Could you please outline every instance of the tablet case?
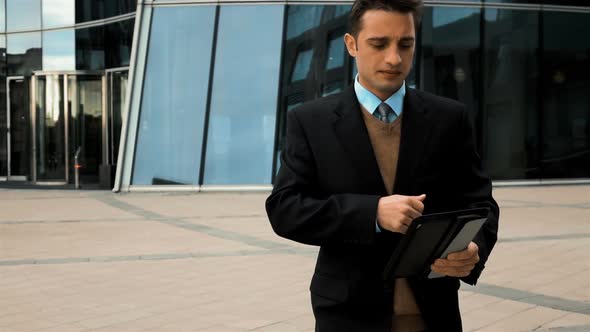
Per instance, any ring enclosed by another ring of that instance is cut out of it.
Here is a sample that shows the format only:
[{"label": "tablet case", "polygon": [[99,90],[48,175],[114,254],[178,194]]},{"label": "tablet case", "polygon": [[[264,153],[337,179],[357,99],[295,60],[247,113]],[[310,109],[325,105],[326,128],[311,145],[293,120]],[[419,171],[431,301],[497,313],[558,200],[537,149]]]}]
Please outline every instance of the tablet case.
[{"label": "tablet case", "polygon": [[391,280],[395,278],[414,277],[423,277],[434,278],[442,276],[430,271],[430,266],[438,257],[446,257],[449,253],[464,250],[473,239],[486,220],[490,210],[486,208],[478,208],[425,215],[414,219],[408,230],[397,246],[383,272],[383,280]]}]

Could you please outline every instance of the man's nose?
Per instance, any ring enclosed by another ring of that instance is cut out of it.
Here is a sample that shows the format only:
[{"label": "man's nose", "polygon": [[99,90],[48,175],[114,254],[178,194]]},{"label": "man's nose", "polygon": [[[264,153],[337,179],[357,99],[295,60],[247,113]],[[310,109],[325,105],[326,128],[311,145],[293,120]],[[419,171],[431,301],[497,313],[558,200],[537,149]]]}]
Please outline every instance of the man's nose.
[{"label": "man's nose", "polygon": [[397,65],[401,64],[402,61],[398,48],[394,46],[391,46],[387,51],[386,55],[386,59],[385,59],[387,63],[393,66],[397,66]]}]

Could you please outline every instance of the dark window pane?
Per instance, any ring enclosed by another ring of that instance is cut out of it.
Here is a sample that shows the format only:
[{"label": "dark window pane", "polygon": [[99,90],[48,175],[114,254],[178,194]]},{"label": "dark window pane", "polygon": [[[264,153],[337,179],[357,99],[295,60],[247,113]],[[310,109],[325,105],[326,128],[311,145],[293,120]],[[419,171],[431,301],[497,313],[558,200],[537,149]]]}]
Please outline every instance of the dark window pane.
[{"label": "dark window pane", "polygon": [[484,96],[483,111],[483,161],[493,179],[516,179],[539,178],[538,151],[539,146],[538,123],[538,60],[536,53],[539,46],[538,39],[538,12],[529,11],[486,9],[485,14]]},{"label": "dark window pane", "polygon": [[97,26],[99,27],[94,27],[82,29],[76,29],[75,33],[76,35],[76,69],[81,70],[100,70],[105,68],[105,47],[104,34],[105,26]]},{"label": "dark window pane", "polygon": [[7,34],[7,54],[8,76],[31,75],[34,70],[41,70],[42,66],[41,47],[41,33],[35,32],[36,33],[12,34]]},{"label": "dark window pane", "polygon": [[[275,137],[275,123],[279,77],[282,30],[284,6],[222,6],[220,14],[211,106],[211,114],[207,148],[204,184],[271,184],[273,150]],[[248,36],[256,36],[256,47],[252,47],[252,39]]]},{"label": "dark window pane", "polygon": [[307,50],[303,50],[298,53],[291,78],[291,82],[298,81],[306,78],[309,72],[312,58],[313,56],[313,52],[312,48]]},{"label": "dark window pane", "polygon": [[299,36],[305,32],[315,28],[320,24],[323,12],[325,6],[289,6],[287,14],[287,27],[286,38],[289,39]]},{"label": "dark window pane", "polygon": [[542,159],[543,177],[552,178],[590,177],[590,96],[589,92],[590,82],[590,39],[582,36],[590,36],[590,14],[557,12],[545,12],[543,19],[543,44],[544,48],[542,72],[543,88],[542,98],[543,120],[542,124],[543,140]]},{"label": "dark window pane", "polygon": [[136,0],[76,0],[76,23],[91,21],[117,16],[133,12],[136,10]]},{"label": "dark window pane", "polygon": [[43,20],[43,29],[54,27],[63,26],[71,26],[75,24],[75,0],[43,0],[42,16]]},{"label": "dark window pane", "polygon": [[106,25],[105,28],[105,56],[106,68],[113,68],[129,66],[133,36],[134,23],[135,19],[131,19]]},{"label": "dark window pane", "polygon": [[277,150],[279,156],[284,144],[286,111],[296,106],[319,97],[340,92],[352,82],[353,62],[346,52],[344,47],[343,36],[346,31],[348,15],[350,9],[350,5],[289,5],[287,8],[286,37],[283,48],[283,52],[281,92],[278,117],[279,128]]},{"label": "dark window pane", "polygon": [[99,70],[111,68],[124,67],[129,65],[133,35],[134,23],[135,19],[133,19],[112,23],[107,25],[76,30],[76,68],[80,70]]},{"label": "dark window pane", "polygon": [[329,40],[328,49],[328,57],[326,61],[325,69],[328,70],[337,68],[342,67],[345,63],[345,59],[347,55],[345,51],[343,39],[343,35],[336,35]]},{"label": "dark window pane", "polygon": [[75,59],[75,32],[72,28],[71,30],[59,30],[43,32],[43,70],[47,71],[54,70],[75,70],[76,66]]},{"label": "dark window pane", "polygon": [[41,26],[41,7],[40,0],[7,0],[7,31],[30,30],[39,30]]},{"label": "dark window pane", "polygon": [[[460,101],[465,104],[473,119],[477,118],[479,113],[480,93],[480,60],[481,56],[480,45],[480,31],[481,13],[479,8],[468,8],[436,7],[434,8],[426,8],[423,19],[421,37],[422,48],[419,53],[422,59],[420,68],[421,76],[420,84],[422,89],[436,94]],[[407,81],[410,86],[414,81],[411,74]]]},{"label": "dark window pane", "polygon": [[[198,184],[205,112],[207,96],[210,66],[215,7],[211,6],[192,6],[190,7],[160,7],[154,9],[143,92],[132,183],[136,185],[163,184]],[[235,53],[230,55],[235,59]]]}]

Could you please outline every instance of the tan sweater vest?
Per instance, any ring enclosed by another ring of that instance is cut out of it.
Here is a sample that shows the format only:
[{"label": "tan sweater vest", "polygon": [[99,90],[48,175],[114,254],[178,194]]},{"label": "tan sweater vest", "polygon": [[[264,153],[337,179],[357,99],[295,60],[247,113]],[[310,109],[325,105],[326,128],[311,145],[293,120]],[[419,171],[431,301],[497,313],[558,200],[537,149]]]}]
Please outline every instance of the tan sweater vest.
[{"label": "tan sweater vest", "polygon": [[[380,121],[364,109],[362,111],[363,117],[375,155],[388,195],[392,195],[395,182],[395,177],[397,169],[401,132],[402,115],[390,124]],[[392,332],[414,332],[426,330],[426,328],[419,309],[416,303],[415,298],[405,278],[395,279],[394,294],[394,314],[392,328]]]}]

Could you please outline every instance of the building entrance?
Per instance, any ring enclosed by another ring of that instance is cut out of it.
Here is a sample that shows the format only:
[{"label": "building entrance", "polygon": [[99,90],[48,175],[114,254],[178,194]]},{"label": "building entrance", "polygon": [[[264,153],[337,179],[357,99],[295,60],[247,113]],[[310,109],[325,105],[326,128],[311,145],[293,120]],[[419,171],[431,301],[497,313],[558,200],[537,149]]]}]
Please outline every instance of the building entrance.
[{"label": "building entrance", "polygon": [[21,76],[7,77],[7,100],[6,123],[5,143],[6,163],[6,168],[4,172],[7,180],[11,181],[18,180],[27,180],[30,173],[30,143],[29,124],[30,120],[27,101],[29,91],[27,81]]},{"label": "building entrance", "polygon": [[102,133],[104,113],[103,100],[105,80],[102,73],[83,72],[69,73],[50,73],[38,72],[33,76],[32,85],[34,90],[32,94],[34,108],[33,115],[33,151],[34,168],[33,180],[38,183],[48,182],[57,183],[72,183],[74,176],[74,158],[77,152],[79,159],[81,181],[85,183],[98,183],[99,167],[102,161]]}]

